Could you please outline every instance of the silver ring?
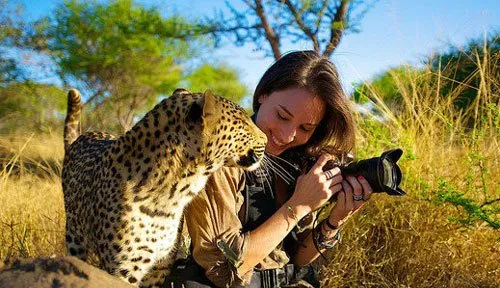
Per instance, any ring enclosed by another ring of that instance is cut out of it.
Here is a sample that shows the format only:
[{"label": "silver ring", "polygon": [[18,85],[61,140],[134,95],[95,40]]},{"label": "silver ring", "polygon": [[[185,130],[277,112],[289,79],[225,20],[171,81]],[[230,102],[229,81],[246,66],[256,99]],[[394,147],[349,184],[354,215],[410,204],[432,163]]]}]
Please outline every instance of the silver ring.
[{"label": "silver ring", "polygon": [[363,200],[363,195],[361,194],[362,195],[357,195],[353,194],[353,198],[355,201],[359,201]]},{"label": "silver ring", "polygon": [[326,176],[326,179],[329,180],[335,177],[335,176],[331,170],[328,170],[324,172]]}]

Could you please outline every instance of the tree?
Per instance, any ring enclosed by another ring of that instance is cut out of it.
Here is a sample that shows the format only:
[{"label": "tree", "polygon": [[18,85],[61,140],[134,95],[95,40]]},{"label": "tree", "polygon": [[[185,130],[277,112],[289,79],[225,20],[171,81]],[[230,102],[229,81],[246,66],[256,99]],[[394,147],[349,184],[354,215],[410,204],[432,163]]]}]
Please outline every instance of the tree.
[{"label": "tree", "polygon": [[23,28],[25,24],[24,23],[19,16],[21,11],[21,7],[10,8],[6,0],[0,0],[0,83],[7,83],[18,79],[20,75],[20,70],[17,64],[13,58],[10,56],[7,50],[17,46],[22,33]]},{"label": "tree", "polygon": [[427,60],[424,68],[418,68],[407,66],[392,68],[368,82],[357,85],[352,98],[358,103],[364,104],[369,100],[376,104],[372,111],[376,113],[400,115],[402,111],[407,112],[410,122],[418,116],[427,115],[428,111],[435,111],[429,117],[437,116],[448,124],[452,123],[459,124],[468,129],[483,127],[497,127],[498,115],[498,107],[500,103],[500,64],[500,40],[498,34],[493,34],[484,40],[477,40],[471,41],[461,49],[453,45],[447,52],[438,53]]},{"label": "tree", "polygon": [[[231,17],[227,17],[221,12],[213,18],[208,21],[212,26],[216,35],[225,36],[238,45],[243,45],[250,42],[255,45],[257,49],[266,51],[267,55],[272,55],[276,60],[282,55],[282,40],[288,37],[292,42],[307,41],[312,44],[312,49],[326,57],[330,57],[345,33],[359,31],[359,24],[366,12],[375,1],[367,2],[356,0],[325,0],[321,1],[309,0],[270,0],[266,1],[260,0],[241,0],[248,8],[243,11],[239,11],[227,1],[226,4],[230,11]],[[269,48],[263,48],[266,41]]]},{"label": "tree", "polygon": [[[85,104],[99,113],[103,107],[111,107],[124,131],[130,128],[138,114],[148,110],[156,102],[159,95],[166,94],[174,90],[182,79],[181,63],[193,55],[197,48],[196,37],[204,33],[196,25],[192,25],[182,18],[177,16],[164,19],[156,8],[147,9],[136,5],[130,0],[117,0],[105,4],[95,1],[72,1],[67,1],[56,9],[53,17],[47,17],[37,22],[36,28],[29,36],[29,44],[38,51],[48,54],[58,67],[58,74],[65,83],[74,82],[80,83],[80,89],[90,94]],[[106,117],[106,113],[100,115]]]},{"label": "tree", "polygon": [[62,126],[63,120],[63,116],[66,110],[66,93],[58,87],[51,85],[33,83],[28,81],[22,83],[14,82],[4,87],[0,87],[0,131],[3,133],[11,133],[22,130],[27,131],[46,132]]},{"label": "tree", "polygon": [[203,91],[206,89],[211,89],[214,93],[225,97],[237,103],[246,95],[248,94],[248,88],[239,81],[237,71],[224,64],[220,64],[212,65],[205,63],[188,75],[185,80],[186,86],[192,91]]}]

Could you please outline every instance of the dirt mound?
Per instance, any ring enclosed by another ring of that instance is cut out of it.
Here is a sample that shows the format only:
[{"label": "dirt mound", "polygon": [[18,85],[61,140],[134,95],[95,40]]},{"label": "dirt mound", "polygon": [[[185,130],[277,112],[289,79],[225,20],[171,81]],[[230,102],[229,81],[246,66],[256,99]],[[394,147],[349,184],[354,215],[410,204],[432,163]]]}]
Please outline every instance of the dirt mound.
[{"label": "dirt mound", "polygon": [[0,268],[0,287],[25,288],[39,288],[48,287],[52,288],[63,287],[92,287],[99,288],[103,287],[124,288],[129,288],[134,287],[119,279],[74,257],[62,257],[52,258],[44,257],[46,258],[26,259],[18,259]]}]

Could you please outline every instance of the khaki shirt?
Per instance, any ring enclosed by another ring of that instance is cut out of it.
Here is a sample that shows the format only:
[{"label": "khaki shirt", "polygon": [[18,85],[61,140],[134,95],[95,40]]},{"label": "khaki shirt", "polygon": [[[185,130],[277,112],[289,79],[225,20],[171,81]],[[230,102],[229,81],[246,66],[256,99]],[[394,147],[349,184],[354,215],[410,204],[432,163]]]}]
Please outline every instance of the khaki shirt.
[{"label": "khaki shirt", "polygon": [[[252,275],[252,271],[242,274],[238,269],[238,261],[244,258],[250,244],[250,238],[247,233],[242,233],[242,219],[238,216],[245,199],[242,192],[245,188],[245,176],[242,169],[223,167],[216,172],[209,178],[205,187],[191,202],[186,208],[185,214],[185,220],[191,239],[193,247],[193,256],[196,262],[205,269],[206,276],[216,285],[220,287],[229,287],[248,284]],[[289,258],[283,250],[280,245],[260,263],[256,267],[256,269],[269,269],[280,268],[289,262]],[[218,240],[223,240],[236,256],[236,262],[231,263],[217,245]]]}]

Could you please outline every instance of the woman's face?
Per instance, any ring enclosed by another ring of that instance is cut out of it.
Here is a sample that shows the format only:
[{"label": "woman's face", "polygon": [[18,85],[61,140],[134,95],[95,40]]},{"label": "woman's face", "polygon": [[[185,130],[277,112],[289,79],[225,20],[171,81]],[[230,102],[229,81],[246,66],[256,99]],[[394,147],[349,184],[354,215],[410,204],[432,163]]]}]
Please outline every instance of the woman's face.
[{"label": "woman's face", "polygon": [[303,88],[290,88],[285,90],[274,92],[269,95],[261,95],[258,100],[261,105],[258,111],[256,119],[256,124],[266,135],[268,139],[266,148],[266,152],[275,155],[279,155],[287,149],[304,144],[308,141],[319,124],[325,113],[326,106],[324,102],[321,98],[315,96],[310,92]]}]

